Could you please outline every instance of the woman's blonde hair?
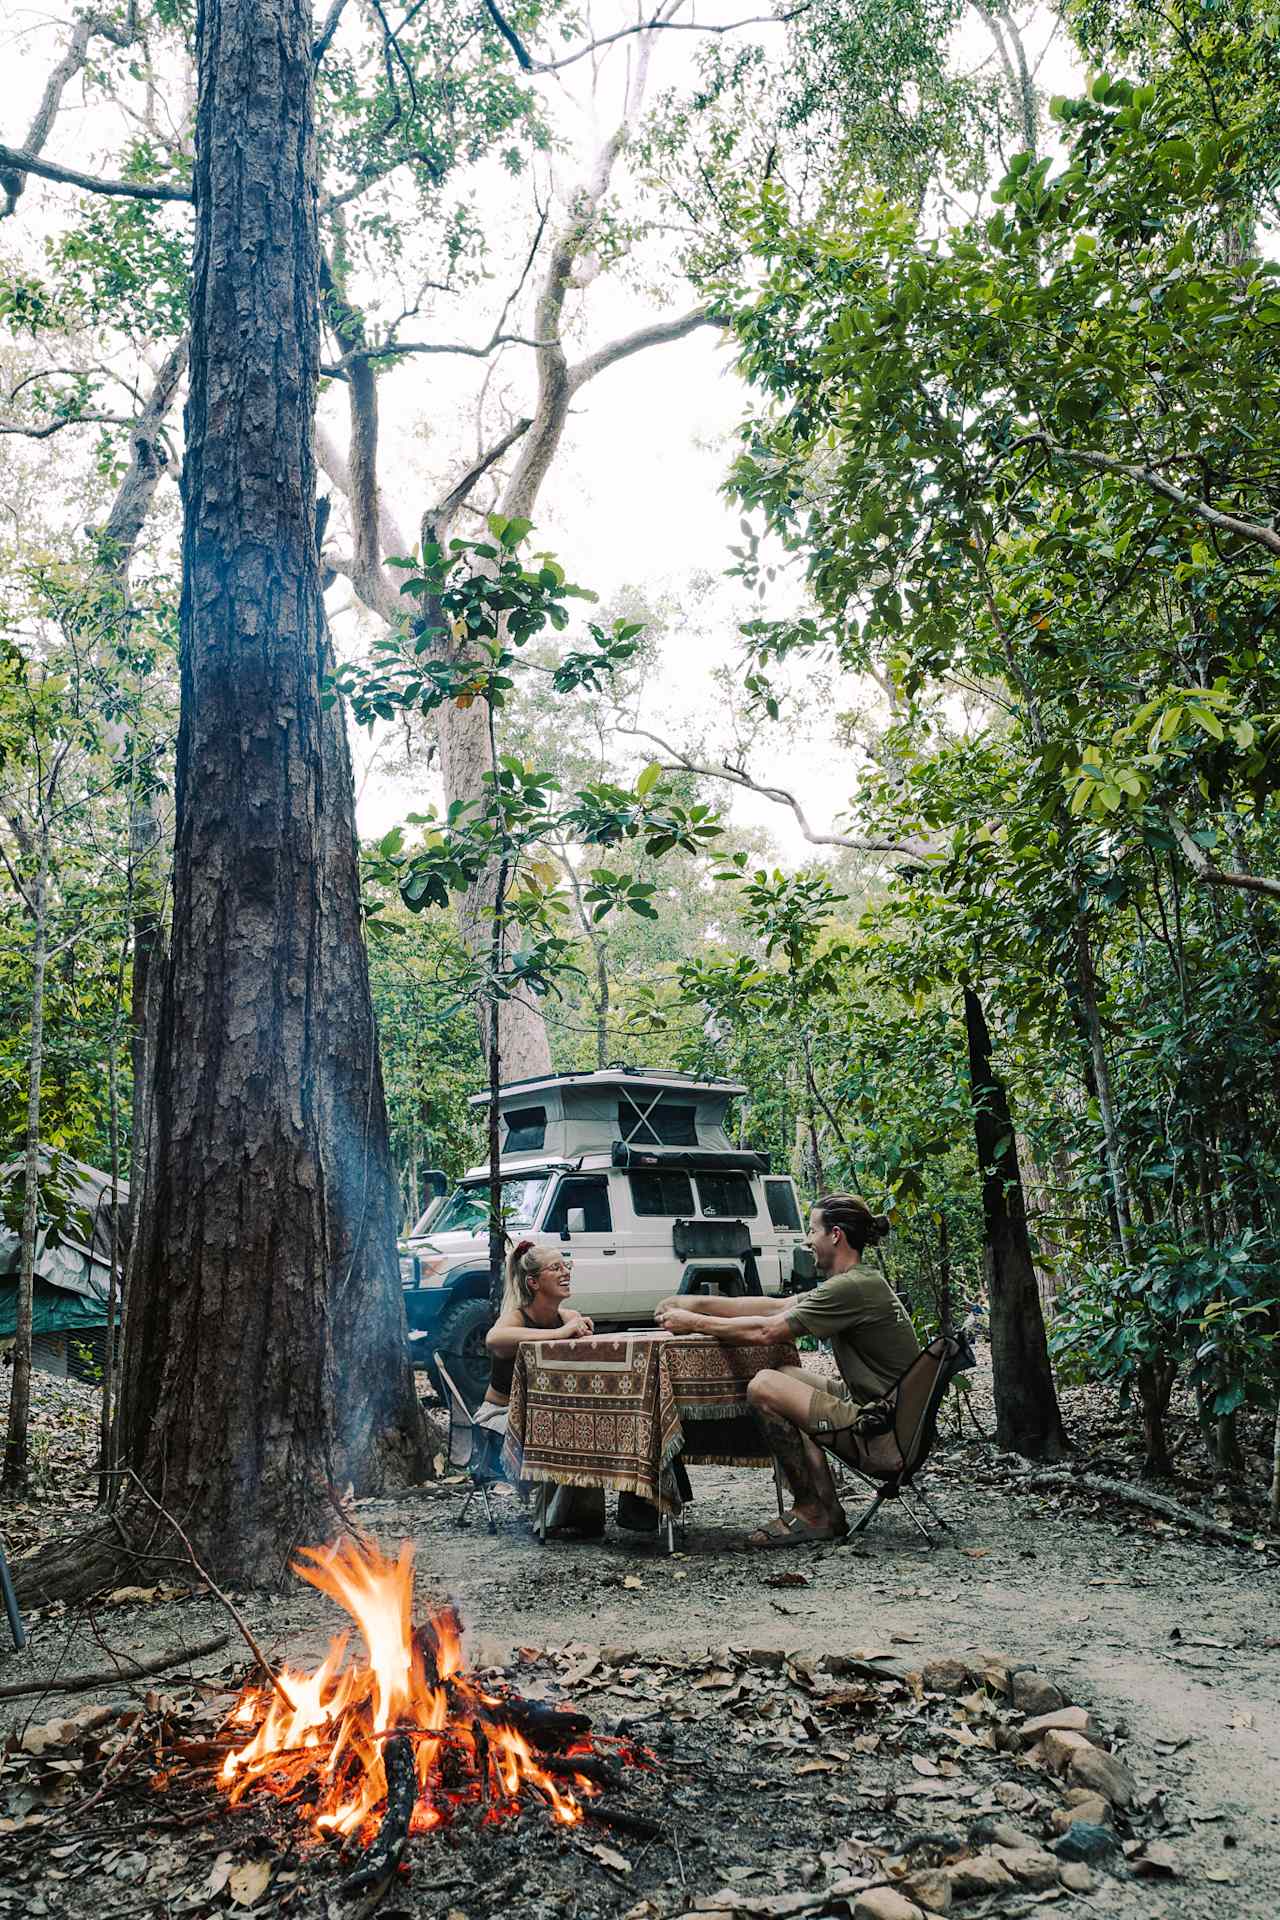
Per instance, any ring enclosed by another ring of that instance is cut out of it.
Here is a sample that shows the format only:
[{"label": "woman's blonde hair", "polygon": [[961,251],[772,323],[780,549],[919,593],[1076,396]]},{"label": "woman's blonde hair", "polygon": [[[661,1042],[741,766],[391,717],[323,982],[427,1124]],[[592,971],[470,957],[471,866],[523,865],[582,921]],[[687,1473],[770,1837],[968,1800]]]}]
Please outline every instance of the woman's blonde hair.
[{"label": "woman's blonde hair", "polygon": [[555,1249],[539,1245],[527,1238],[513,1244],[506,1258],[503,1311],[526,1308],[532,1300],[537,1276],[542,1266],[557,1255]]}]

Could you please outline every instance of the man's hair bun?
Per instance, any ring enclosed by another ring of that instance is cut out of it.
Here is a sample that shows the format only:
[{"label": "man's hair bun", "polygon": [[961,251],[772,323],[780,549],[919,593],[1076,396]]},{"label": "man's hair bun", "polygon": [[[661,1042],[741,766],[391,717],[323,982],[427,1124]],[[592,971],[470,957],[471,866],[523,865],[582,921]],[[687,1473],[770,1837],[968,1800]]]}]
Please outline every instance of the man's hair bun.
[{"label": "man's hair bun", "polygon": [[872,1216],[871,1224],[875,1230],[875,1238],[876,1242],[887,1238],[891,1230],[891,1222],[887,1215],[881,1214]]}]

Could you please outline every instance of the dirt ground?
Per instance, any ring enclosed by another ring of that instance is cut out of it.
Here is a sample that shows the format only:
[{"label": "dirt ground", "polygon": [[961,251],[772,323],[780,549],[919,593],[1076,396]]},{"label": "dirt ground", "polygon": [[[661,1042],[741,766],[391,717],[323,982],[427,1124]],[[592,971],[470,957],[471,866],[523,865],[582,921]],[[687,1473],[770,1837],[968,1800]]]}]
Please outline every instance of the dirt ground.
[{"label": "dirt ground", "polygon": [[[772,1478],[757,1469],[694,1468],[694,1504],[675,1556],[611,1525],[604,1542],[535,1541],[512,1494],[497,1499],[498,1533],[490,1537],[477,1502],[466,1532],[455,1526],[461,1493],[448,1483],[360,1507],[362,1522],[385,1543],[414,1540],[421,1607],[451,1596],[466,1622],[475,1664],[523,1658],[552,1697],[605,1650],[581,1704],[601,1723],[649,1741],[670,1763],[645,1784],[646,1805],[710,1780],[720,1798],[691,1801],[678,1873],[634,1875],[595,1859],[557,1876],[555,1898],[543,1903],[537,1850],[502,1854],[511,1869],[483,1890],[435,1871],[417,1840],[410,1900],[383,1913],[460,1915],[500,1912],[660,1916],[696,1911],[732,1885],[751,1887],[739,1911],[784,1913],[823,1870],[837,1871],[869,1818],[861,1778],[873,1764],[856,1751],[805,1773],[753,1753],[753,1683],[738,1687],[733,1715],[697,1684],[697,1656],[710,1650],[729,1671],[744,1671],[730,1652],[808,1657],[879,1652],[885,1673],[905,1673],[935,1656],[998,1653],[1033,1666],[1094,1712],[1138,1777],[1177,1873],[1138,1879],[1117,1862],[1090,1893],[1061,1900],[1062,1908],[1132,1920],[1234,1920],[1280,1912],[1280,1627],[1275,1552],[1206,1544],[1152,1519],[1077,1493],[1034,1493],[1017,1465],[981,1441],[951,1436],[935,1453],[929,1489],[955,1532],[931,1552],[894,1508],[854,1545],[744,1556],[735,1542],[772,1509]],[[38,1619],[25,1655],[0,1647],[0,1688],[38,1675],[104,1667],[103,1643],[137,1660],[211,1637],[229,1624],[216,1604],[194,1599]],[[299,1665],[318,1659],[336,1622],[331,1604],[301,1585],[280,1597],[248,1595],[244,1611],[265,1647]],[[775,1812],[756,1816],[754,1845],[704,1829],[767,1774]],[[131,1693],[126,1687],[63,1699],[0,1701],[0,1730]],[[0,1863],[0,1912],[57,1913],[48,1889]],[[196,1913],[198,1902],[117,1899],[113,1891],[95,1913]],[[239,1657],[235,1646],[196,1667],[214,1677]],[[999,1913],[1028,1912],[1044,1895],[994,1905]],[[897,1786],[923,1792],[902,1759]],[[878,1755],[875,1792],[894,1783]],[[782,1574],[807,1576],[807,1585],[770,1585]],[[988,1908],[965,1901],[961,1916]]]}]

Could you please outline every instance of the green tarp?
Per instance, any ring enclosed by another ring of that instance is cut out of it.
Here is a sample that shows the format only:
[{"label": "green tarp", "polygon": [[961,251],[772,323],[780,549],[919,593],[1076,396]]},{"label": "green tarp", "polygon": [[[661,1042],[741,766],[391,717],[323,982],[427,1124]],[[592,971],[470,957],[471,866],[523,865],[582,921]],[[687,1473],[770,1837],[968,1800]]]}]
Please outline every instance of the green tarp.
[{"label": "green tarp", "polygon": [[[58,1288],[47,1286],[37,1279],[33,1295],[33,1337],[104,1326],[106,1319],[106,1309],[96,1302]],[[16,1331],[16,1283],[0,1281],[0,1340],[13,1337]]]}]

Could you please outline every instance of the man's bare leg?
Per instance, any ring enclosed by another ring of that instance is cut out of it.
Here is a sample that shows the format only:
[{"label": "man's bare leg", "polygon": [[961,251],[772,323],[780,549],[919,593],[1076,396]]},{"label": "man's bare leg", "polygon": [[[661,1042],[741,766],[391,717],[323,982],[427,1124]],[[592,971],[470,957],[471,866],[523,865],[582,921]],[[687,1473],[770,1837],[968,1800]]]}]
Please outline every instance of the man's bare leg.
[{"label": "man's bare leg", "polygon": [[808,1525],[823,1527],[844,1520],[826,1456],[800,1425],[808,1417],[813,1388],[804,1381],[780,1370],[765,1370],[753,1376],[748,1385],[748,1401],[760,1420],[770,1447],[781,1468],[793,1498],[795,1514]]}]

